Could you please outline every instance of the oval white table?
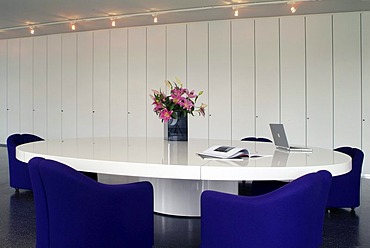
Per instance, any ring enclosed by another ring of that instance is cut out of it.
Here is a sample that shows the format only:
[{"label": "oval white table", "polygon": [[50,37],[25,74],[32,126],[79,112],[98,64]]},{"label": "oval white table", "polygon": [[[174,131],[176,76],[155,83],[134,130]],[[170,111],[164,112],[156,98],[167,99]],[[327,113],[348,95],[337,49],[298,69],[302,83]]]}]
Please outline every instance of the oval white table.
[{"label": "oval white table", "polygon": [[[16,151],[16,158],[27,163],[32,157],[42,157],[62,162],[79,171],[93,172],[105,174],[131,176],[150,181],[154,187],[154,211],[160,213],[181,216],[200,216],[200,196],[203,190],[211,189],[236,194],[238,181],[245,180],[293,180],[305,174],[322,170],[327,170],[334,176],[346,173],[351,170],[351,158],[344,154],[327,149],[314,148],[312,153],[289,153],[276,150],[274,145],[270,143],[264,143],[218,140],[212,140],[192,139],[187,142],[168,141],[160,138],[78,138],[80,139],[50,140],[30,143],[17,146]],[[263,155],[262,157],[246,159],[240,161],[222,160],[204,160],[196,154],[214,145],[227,145],[247,148],[251,153]]]}]

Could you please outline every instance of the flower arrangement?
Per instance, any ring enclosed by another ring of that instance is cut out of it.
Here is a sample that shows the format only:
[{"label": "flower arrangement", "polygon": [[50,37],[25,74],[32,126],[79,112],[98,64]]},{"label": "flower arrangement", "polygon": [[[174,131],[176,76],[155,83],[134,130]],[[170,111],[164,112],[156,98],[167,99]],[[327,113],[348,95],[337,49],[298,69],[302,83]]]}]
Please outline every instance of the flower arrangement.
[{"label": "flower arrangement", "polygon": [[186,88],[184,88],[180,80],[176,78],[176,82],[172,83],[166,79],[166,86],[170,88],[170,94],[168,95],[161,91],[153,90],[153,95],[150,95],[153,101],[152,105],[154,105],[154,111],[159,117],[162,121],[166,123],[171,119],[177,119],[182,117],[188,114],[194,115],[194,112],[198,112],[198,114],[204,116],[205,114],[205,108],[207,105],[203,103],[198,107],[195,106],[199,96],[203,94],[203,91],[200,91],[197,95],[193,90],[191,91]]}]

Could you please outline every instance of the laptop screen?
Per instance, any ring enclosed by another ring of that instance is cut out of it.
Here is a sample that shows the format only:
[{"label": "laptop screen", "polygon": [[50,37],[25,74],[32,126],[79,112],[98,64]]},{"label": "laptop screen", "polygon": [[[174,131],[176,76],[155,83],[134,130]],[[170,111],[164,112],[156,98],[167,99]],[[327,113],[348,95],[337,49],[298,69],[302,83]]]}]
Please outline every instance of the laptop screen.
[{"label": "laptop screen", "polygon": [[283,124],[270,124],[270,127],[273,138],[275,145],[275,146],[280,147],[289,148],[288,140],[287,139]]}]

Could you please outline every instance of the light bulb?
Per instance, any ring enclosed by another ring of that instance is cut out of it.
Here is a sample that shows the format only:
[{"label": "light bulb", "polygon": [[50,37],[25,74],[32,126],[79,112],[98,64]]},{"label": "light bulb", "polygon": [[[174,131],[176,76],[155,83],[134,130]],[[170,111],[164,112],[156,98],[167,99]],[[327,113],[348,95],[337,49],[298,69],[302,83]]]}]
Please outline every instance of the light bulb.
[{"label": "light bulb", "polygon": [[296,11],[296,9],[293,5],[291,8],[291,13],[295,13]]},{"label": "light bulb", "polygon": [[71,28],[73,31],[76,30],[76,27],[75,23],[72,23],[71,26]]},{"label": "light bulb", "polygon": [[33,35],[35,32],[34,27],[30,27],[30,33]]},{"label": "light bulb", "polygon": [[234,14],[234,15],[236,18],[239,14],[238,9],[235,9]]},{"label": "light bulb", "polygon": [[154,23],[157,23],[158,21],[158,19],[156,15],[153,20]]},{"label": "light bulb", "polygon": [[116,26],[116,22],[115,19],[112,19],[111,22],[112,27],[115,27]]}]

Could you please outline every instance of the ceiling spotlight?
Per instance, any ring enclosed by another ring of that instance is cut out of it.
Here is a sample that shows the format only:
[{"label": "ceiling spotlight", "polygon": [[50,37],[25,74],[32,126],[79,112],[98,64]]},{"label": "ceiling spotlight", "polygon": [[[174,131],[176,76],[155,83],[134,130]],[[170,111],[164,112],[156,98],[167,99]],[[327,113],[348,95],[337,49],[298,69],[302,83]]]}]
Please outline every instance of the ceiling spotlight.
[{"label": "ceiling spotlight", "polygon": [[71,25],[71,30],[75,31],[76,30],[76,26],[75,22],[72,22]]},{"label": "ceiling spotlight", "polygon": [[239,14],[238,7],[233,7],[234,13],[235,18],[236,17],[240,15]]},{"label": "ceiling spotlight", "polygon": [[114,27],[116,26],[116,18],[112,18],[111,21],[111,26]]},{"label": "ceiling spotlight", "polygon": [[35,33],[34,26],[31,26],[30,29],[30,33],[33,35]]},{"label": "ceiling spotlight", "polygon": [[156,23],[158,22],[158,19],[157,14],[153,14],[153,22]]},{"label": "ceiling spotlight", "polygon": [[291,5],[290,11],[292,12],[290,13],[295,13],[296,12],[295,1],[293,0],[291,1],[289,1],[288,4]]}]

